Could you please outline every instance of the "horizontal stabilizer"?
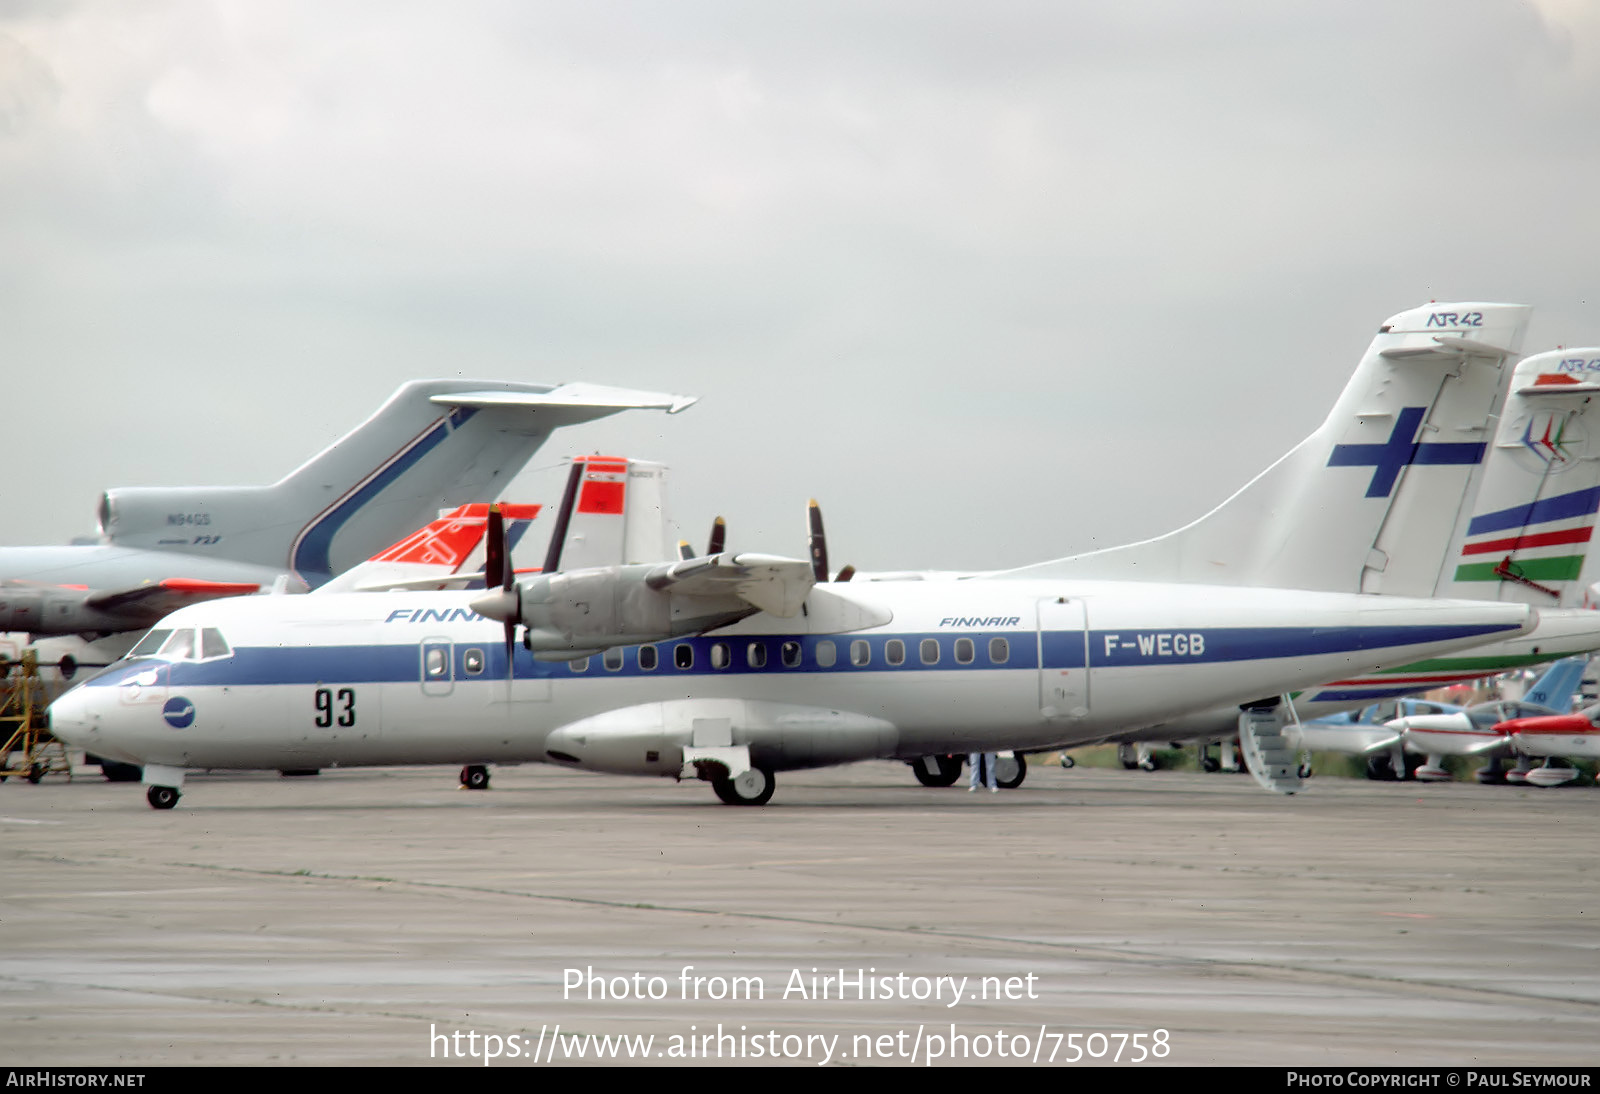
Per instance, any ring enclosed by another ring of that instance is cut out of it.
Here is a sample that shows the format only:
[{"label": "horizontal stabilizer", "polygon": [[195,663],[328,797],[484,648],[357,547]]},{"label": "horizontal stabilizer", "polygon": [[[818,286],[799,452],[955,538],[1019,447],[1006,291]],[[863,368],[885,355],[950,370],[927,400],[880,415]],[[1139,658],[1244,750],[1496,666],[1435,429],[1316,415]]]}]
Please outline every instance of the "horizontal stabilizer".
[{"label": "horizontal stabilizer", "polygon": [[736,555],[722,554],[682,561],[659,567],[648,575],[645,582],[650,588],[684,596],[736,596],[760,610],[781,618],[796,616],[816,581],[809,561],[749,553]]},{"label": "horizontal stabilizer", "polygon": [[619,388],[586,383],[561,384],[549,392],[497,391],[459,392],[434,395],[431,401],[443,405],[482,408],[562,408],[613,411],[628,409],[660,409],[674,415],[696,403],[699,397]]}]

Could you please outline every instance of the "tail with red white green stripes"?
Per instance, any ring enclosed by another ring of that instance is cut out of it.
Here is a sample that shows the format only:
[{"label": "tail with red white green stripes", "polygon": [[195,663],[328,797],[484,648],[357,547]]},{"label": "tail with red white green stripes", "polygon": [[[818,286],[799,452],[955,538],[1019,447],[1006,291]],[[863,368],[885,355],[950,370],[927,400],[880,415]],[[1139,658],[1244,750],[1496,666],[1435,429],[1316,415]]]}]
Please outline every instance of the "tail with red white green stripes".
[{"label": "tail with red white green stripes", "polygon": [[1470,515],[1458,530],[1450,564],[1441,575],[1436,595],[1455,598],[1518,601],[1545,607],[1578,605],[1585,587],[1597,577],[1589,560],[1596,519],[1600,511],[1600,412],[1594,408],[1600,389],[1600,347],[1542,353],[1522,360],[1513,371],[1509,394]]}]

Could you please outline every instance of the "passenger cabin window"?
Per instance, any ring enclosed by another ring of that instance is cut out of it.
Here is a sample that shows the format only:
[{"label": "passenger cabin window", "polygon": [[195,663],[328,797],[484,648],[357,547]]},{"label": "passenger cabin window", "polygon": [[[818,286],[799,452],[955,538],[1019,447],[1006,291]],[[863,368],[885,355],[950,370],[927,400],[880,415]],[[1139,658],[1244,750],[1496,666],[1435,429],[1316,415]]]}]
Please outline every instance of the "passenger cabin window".
[{"label": "passenger cabin window", "polygon": [[991,639],[989,643],[989,659],[992,664],[1005,664],[1009,658],[1009,644],[1006,638],[997,637]]},{"label": "passenger cabin window", "polygon": [[783,643],[781,649],[781,657],[784,667],[792,668],[801,665],[801,643],[791,640]]},{"label": "passenger cabin window", "polygon": [[710,661],[712,669],[726,669],[731,663],[731,653],[728,644],[723,642],[718,642],[713,644],[710,650]]},{"label": "passenger cabin window", "polygon": [[466,674],[470,676],[481,675],[484,670],[485,662],[484,653],[481,649],[469,648],[463,653],[463,668]]},{"label": "passenger cabin window", "polygon": [[590,660],[589,656],[569,662],[570,671],[574,673],[582,673],[588,670]]},{"label": "passenger cabin window", "polygon": [[764,642],[751,642],[747,647],[746,656],[748,666],[755,669],[764,668],[767,662],[767,652]]},{"label": "passenger cabin window", "polygon": [[638,646],[637,659],[639,668],[643,671],[653,671],[658,665],[658,656],[656,647],[651,645]]},{"label": "passenger cabin window", "polygon": [[602,656],[602,663],[606,671],[618,672],[623,666],[624,658],[624,650],[620,647],[614,647],[606,649]]},{"label": "passenger cabin window", "polygon": [[815,648],[816,661],[819,666],[825,668],[831,667],[837,662],[837,651],[836,644],[831,640],[824,639],[818,642]]},{"label": "passenger cabin window", "polygon": [[435,646],[424,649],[424,674],[427,679],[436,680],[445,678],[448,673],[448,663],[445,648]]},{"label": "passenger cabin window", "polygon": [[888,664],[894,666],[903,664],[905,659],[905,647],[903,641],[899,639],[890,639],[885,646],[885,657]]},{"label": "passenger cabin window", "polygon": [[955,641],[954,651],[957,662],[961,664],[971,664],[975,659],[975,644],[971,638],[960,638]]},{"label": "passenger cabin window", "polygon": [[870,645],[866,640],[856,640],[851,643],[850,652],[851,664],[858,667],[869,665],[871,660]]},{"label": "passenger cabin window", "polygon": [[921,641],[919,648],[920,658],[924,664],[933,665],[938,663],[940,658],[940,649],[938,640],[930,638]]},{"label": "passenger cabin window", "polygon": [[686,643],[679,643],[674,648],[674,664],[679,669],[686,670],[693,667],[694,659],[693,647]]}]

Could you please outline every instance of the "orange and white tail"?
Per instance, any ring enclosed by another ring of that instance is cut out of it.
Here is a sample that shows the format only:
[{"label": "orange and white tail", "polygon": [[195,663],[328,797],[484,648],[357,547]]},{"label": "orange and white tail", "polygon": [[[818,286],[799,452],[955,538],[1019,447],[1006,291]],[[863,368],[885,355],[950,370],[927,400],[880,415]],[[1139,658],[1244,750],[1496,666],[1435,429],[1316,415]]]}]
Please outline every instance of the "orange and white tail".
[{"label": "orange and white tail", "polygon": [[671,557],[665,512],[665,465],[635,459],[594,455],[575,457],[560,509],[556,516],[543,569],[548,572],[663,561]]},{"label": "orange and white tail", "polygon": [[[317,593],[375,591],[400,588],[413,589],[459,588],[469,581],[481,581],[489,504],[473,503],[458,507],[380,553],[319,587]],[[499,506],[505,518],[508,551],[513,551],[542,506],[503,504]]]}]

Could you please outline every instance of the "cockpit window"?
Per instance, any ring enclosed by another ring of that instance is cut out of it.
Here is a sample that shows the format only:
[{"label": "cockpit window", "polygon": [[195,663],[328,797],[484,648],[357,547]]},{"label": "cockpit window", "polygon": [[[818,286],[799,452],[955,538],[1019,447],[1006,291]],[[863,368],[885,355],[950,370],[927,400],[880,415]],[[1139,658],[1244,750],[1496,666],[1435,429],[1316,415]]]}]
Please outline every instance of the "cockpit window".
[{"label": "cockpit window", "polygon": [[198,661],[232,656],[231,647],[217,628],[184,628],[152,629],[130,650],[125,659],[156,657],[171,661]]},{"label": "cockpit window", "polygon": [[170,636],[157,652],[157,656],[176,661],[189,659],[193,658],[194,646],[194,631],[190,628],[183,628],[172,632]]},{"label": "cockpit window", "polygon": [[153,655],[162,645],[173,632],[169,629],[158,629],[151,629],[129,652],[126,656],[129,659]]}]

